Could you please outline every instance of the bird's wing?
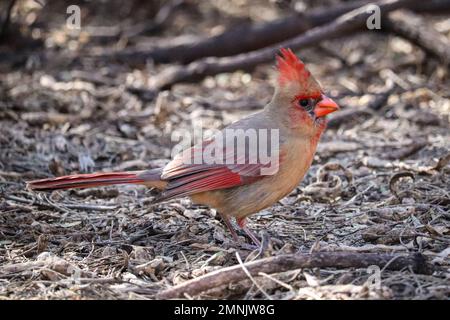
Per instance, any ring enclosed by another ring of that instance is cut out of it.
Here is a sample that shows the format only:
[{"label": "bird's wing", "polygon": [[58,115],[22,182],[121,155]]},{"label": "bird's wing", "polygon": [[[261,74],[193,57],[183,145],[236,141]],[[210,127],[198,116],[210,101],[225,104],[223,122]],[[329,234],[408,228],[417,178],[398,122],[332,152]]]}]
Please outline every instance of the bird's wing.
[{"label": "bird's wing", "polygon": [[[248,184],[265,177],[268,173],[268,168],[272,168],[276,165],[275,172],[283,158],[283,150],[277,145],[278,150],[271,149],[271,155],[277,156],[276,163],[264,161],[260,161],[260,158],[251,160],[249,157],[248,146],[243,146],[244,150],[238,146],[232,146],[224,144],[218,144],[218,140],[214,138],[192,147],[179,154],[164,168],[161,178],[169,182],[161,196],[161,200],[166,200],[170,198],[190,195],[202,192],[229,188]],[[222,150],[222,163],[205,163],[204,158],[207,147],[210,150]]]}]

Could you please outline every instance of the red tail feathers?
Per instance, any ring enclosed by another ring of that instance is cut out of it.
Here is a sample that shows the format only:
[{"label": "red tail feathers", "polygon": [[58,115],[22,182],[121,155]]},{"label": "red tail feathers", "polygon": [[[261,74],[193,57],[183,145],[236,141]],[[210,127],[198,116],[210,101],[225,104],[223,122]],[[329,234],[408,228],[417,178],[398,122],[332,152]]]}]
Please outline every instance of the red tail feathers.
[{"label": "red tail feathers", "polygon": [[152,185],[153,181],[155,185],[160,181],[159,176],[156,171],[152,174],[153,169],[148,171],[122,172],[114,172],[70,175],[27,182],[27,187],[32,190],[37,190],[46,191],[62,189],[82,188],[86,188],[111,185],[124,184],[141,184]]}]

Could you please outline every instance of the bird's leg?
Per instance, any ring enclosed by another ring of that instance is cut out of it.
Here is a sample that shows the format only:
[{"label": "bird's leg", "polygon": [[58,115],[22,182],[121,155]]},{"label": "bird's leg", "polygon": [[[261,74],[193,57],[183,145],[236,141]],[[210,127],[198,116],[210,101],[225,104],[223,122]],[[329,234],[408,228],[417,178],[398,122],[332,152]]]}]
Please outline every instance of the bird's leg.
[{"label": "bird's leg", "polygon": [[219,214],[225,224],[229,230],[231,234],[233,239],[235,242],[239,242],[239,239],[237,234],[232,225],[228,216],[219,212]]},{"label": "bird's leg", "polygon": [[236,218],[236,221],[239,226],[247,235],[254,243],[257,247],[261,247],[261,243],[257,237],[246,225],[246,219],[245,217],[243,218]]},{"label": "bird's leg", "polygon": [[[246,222],[245,218],[240,219],[238,218],[237,217],[236,221],[241,229],[246,233],[249,238],[253,241],[257,248],[259,248],[261,252],[265,251],[264,245],[261,245],[261,243],[256,236],[251,230],[246,227]],[[239,238],[237,234],[235,229],[234,229],[230,220],[228,216],[219,212],[218,212],[223,221],[229,230],[231,234],[234,241],[247,249],[255,249],[251,244],[249,248],[247,244],[240,243]]]}]

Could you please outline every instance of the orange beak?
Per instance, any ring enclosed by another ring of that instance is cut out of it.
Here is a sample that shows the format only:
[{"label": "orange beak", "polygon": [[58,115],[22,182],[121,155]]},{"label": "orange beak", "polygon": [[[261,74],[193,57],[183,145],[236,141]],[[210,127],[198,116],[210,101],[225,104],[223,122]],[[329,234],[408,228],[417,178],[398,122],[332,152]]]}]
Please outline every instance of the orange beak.
[{"label": "orange beak", "polygon": [[322,117],[328,114],[336,111],[339,110],[339,106],[331,99],[324,95],[322,95],[322,99],[317,103],[314,112],[317,118],[318,117]]}]

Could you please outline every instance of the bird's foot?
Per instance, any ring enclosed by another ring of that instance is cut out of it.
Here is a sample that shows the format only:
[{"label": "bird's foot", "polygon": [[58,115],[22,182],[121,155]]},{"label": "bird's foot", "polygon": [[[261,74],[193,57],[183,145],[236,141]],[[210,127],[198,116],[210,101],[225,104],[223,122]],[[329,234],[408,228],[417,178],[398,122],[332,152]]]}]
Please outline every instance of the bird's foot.
[{"label": "bird's foot", "polygon": [[258,253],[256,257],[257,258],[263,256],[267,249],[269,244],[269,240],[270,240],[269,236],[266,232],[262,232],[262,240],[260,241],[253,231],[252,231],[246,226],[246,222],[245,217],[243,218],[237,218],[236,221],[240,227],[253,242],[254,244],[254,249],[252,250],[258,249]]},{"label": "bird's foot", "polygon": [[261,246],[261,242],[258,238],[254,233],[254,232],[249,229],[249,228],[244,225],[243,228],[241,225],[241,228],[246,234],[253,242],[257,247],[259,247]]},{"label": "bird's foot", "polygon": [[245,217],[243,218],[236,218],[236,221],[239,226],[253,242],[257,247],[259,247],[261,246],[261,242],[260,241],[257,237],[246,225],[246,219]]},{"label": "bird's foot", "polygon": [[236,218],[236,221],[239,226],[251,240],[252,240],[253,244],[249,244],[241,241],[238,236],[235,229],[233,227],[228,216],[219,213],[222,219],[230,232],[235,243],[240,248],[253,251],[258,250],[257,257],[263,256],[268,247],[269,241],[268,234],[264,232],[262,235],[262,241],[260,241],[256,235],[246,226],[246,221],[245,217],[243,218]]}]

